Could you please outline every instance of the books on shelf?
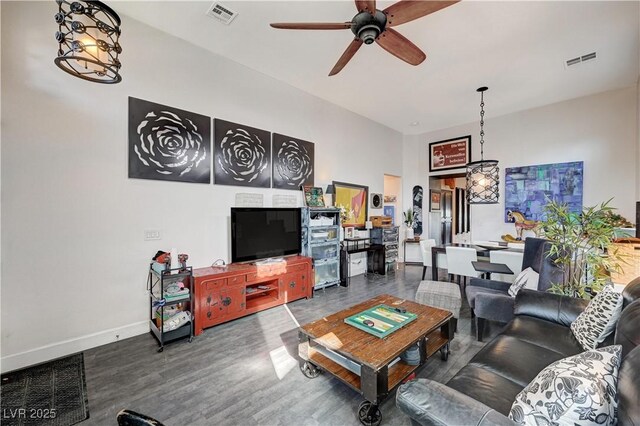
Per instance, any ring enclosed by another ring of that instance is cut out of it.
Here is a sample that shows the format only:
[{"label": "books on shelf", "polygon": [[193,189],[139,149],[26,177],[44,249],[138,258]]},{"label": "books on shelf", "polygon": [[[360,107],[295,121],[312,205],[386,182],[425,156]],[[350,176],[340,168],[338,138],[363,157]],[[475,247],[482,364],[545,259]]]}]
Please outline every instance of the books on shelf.
[{"label": "books on shelf", "polygon": [[169,293],[166,290],[163,296],[164,298],[167,302],[177,301],[176,300],[188,299],[190,294],[188,288],[185,288],[178,291]]},{"label": "books on shelf", "polygon": [[163,321],[162,328],[163,332],[172,331],[181,327],[191,322],[192,318],[189,311],[182,311],[178,313]]}]

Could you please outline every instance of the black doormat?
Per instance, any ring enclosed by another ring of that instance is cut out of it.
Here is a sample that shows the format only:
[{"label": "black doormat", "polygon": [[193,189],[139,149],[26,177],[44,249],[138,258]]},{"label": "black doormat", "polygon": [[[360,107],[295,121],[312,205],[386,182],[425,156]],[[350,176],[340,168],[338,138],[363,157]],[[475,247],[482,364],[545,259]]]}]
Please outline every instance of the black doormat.
[{"label": "black doormat", "polygon": [[0,424],[8,426],[38,425],[55,426],[66,426],[78,423],[89,417],[88,403],[86,386],[83,353],[73,355],[2,375],[1,381]]}]

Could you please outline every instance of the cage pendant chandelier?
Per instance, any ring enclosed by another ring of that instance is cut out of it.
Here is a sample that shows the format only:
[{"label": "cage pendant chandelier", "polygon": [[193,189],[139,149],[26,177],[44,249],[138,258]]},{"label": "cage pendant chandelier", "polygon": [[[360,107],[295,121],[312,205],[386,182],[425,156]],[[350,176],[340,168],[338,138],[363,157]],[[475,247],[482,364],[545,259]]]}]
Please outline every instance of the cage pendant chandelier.
[{"label": "cage pendant chandelier", "polygon": [[122,79],[119,73],[121,65],[118,56],[123,51],[119,43],[121,19],[110,7],[99,1],[76,1],[56,0],[60,10],[55,15],[55,20],[59,27],[55,37],[59,44],[58,54],[54,61],[57,66],[66,72],[82,79],[99,83],[119,83]]},{"label": "cage pendant chandelier", "polygon": [[467,163],[466,174],[467,202],[470,204],[497,204],[499,200],[499,169],[497,160],[484,160],[484,153],[484,92],[489,89],[486,87],[481,87],[476,90],[481,93],[480,112],[480,137],[481,157],[480,161],[471,162]]}]

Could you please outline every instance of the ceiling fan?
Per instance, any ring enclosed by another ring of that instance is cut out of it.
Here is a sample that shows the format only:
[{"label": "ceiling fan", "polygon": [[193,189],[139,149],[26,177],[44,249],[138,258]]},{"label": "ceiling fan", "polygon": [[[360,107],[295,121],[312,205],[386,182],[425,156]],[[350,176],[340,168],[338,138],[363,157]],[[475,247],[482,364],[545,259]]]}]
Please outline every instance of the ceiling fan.
[{"label": "ceiling fan", "polygon": [[329,77],[340,72],[351,59],[363,44],[372,44],[374,41],[384,49],[400,59],[412,65],[418,65],[426,59],[426,54],[406,38],[396,31],[392,27],[406,23],[430,14],[454,4],[461,0],[445,1],[424,1],[402,0],[381,11],[376,9],[376,0],[354,0],[358,12],[349,22],[339,23],[271,23],[271,27],[279,29],[310,30],[334,30],[351,29],[356,36],[344,52],[329,74]]}]

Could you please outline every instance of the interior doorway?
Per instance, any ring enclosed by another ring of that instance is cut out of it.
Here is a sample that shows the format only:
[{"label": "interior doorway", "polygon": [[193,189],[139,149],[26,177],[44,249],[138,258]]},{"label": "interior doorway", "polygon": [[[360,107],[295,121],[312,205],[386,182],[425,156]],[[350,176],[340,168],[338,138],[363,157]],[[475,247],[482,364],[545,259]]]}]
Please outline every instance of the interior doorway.
[{"label": "interior doorway", "polygon": [[399,176],[384,174],[383,215],[392,217],[394,226],[400,226],[402,222],[402,178]]},{"label": "interior doorway", "polygon": [[429,210],[429,223],[428,232],[429,238],[435,239],[438,245],[454,243],[471,243],[470,214],[470,209],[466,199],[466,180],[463,174],[434,177],[430,177],[429,196],[424,195],[427,202],[424,208]]}]

